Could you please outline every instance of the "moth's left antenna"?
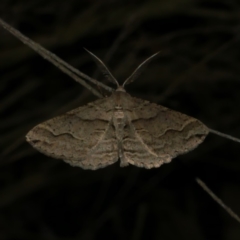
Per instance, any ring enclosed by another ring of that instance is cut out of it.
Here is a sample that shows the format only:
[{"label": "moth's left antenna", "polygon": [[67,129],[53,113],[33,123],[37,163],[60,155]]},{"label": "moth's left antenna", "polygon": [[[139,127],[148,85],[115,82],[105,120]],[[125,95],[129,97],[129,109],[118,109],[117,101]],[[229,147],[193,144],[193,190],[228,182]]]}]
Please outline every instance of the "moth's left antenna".
[{"label": "moth's left antenna", "polygon": [[85,48],[84,48],[93,58],[93,59],[96,63],[100,69],[101,71],[108,81],[109,81],[116,84],[117,86],[118,87],[119,87],[119,83],[118,82],[108,69],[104,63],[103,63],[101,59],[100,59],[95,55],[91,52]]}]

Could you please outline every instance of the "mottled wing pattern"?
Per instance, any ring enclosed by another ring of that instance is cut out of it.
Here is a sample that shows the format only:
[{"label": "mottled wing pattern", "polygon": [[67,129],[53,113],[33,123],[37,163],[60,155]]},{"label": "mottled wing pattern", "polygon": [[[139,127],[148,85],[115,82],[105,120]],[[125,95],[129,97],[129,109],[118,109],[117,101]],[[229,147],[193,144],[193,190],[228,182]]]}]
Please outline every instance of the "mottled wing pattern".
[{"label": "mottled wing pattern", "polygon": [[118,154],[117,143],[112,123],[111,124],[112,115],[111,111],[105,111],[109,108],[107,99],[100,99],[85,106],[78,108],[67,113],[42,123],[33,128],[26,136],[28,142],[39,151],[54,158],[62,159],[73,166],[78,166],[87,169],[96,169],[104,167],[118,161]]},{"label": "mottled wing pattern", "polygon": [[126,129],[123,144],[124,155],[129,163],[138,166],[147,168],[158,167],[165,163],[169,163],[174,157],[192,150],[198,146],[205,138],[209,131],[207,127],[198,120],[189,116],[153,103],[133,98],[136,103],[134,108],[128,114],[129,123]]}]

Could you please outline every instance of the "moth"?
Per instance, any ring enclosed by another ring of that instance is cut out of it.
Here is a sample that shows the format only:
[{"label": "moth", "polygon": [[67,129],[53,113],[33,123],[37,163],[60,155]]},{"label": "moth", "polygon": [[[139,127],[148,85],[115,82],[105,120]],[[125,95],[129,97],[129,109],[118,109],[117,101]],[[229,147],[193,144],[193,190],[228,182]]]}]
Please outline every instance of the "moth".
[{"label": "moth", "polygon": [[97,63],[108,80],[116,84],[116,90],[108,97],[91,102],[86,105],[73,110],[37,125],[26,134],[26,140],[36,149],[40,152],[53,158],[62,159],[71,165],[93,170],[99,169],[114,163],[120,160],[120,167],[128,166],[130,164],[148,169],[160,167],[163,163],[168,163],[178,155],[186,153],[195,148],[203,141],[210,130],[203,123],[196,119],[181,113],[142,99],[134,98],[125,91],[125,86],[135,80],[139,75],[147,64],[156,54],[150,57],[137,67],[137,69],[120,85],[102,61],[92,53],[88,51]]}]

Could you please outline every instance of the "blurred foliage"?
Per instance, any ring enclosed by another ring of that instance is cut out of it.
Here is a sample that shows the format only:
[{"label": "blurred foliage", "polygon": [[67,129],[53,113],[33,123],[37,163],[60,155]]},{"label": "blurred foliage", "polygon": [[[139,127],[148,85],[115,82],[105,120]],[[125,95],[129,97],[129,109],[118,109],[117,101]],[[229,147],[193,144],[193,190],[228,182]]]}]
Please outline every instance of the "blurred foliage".
[{"label": "blurred foliage", "polygon": [[[61,240],[90,239],[129,239],[133,240],[148,239],[196,239],[238,240],[240,236],[239,224],[234,220],[207,195],[194,181],[194,176],[199,176],[228,205],[237,213],[240,213],[240,156],[238,144],[211,134],[207,137],[206,141],[193,151],[174,160],[158,169],[147,170],[134,167],[120,168],[118,163],[101,170],[91,171],[74,168],[59,160],[49,158],[32,149],[25,141],[25,135],[36,124],[96,99],[91,93],[62,73],[0,27],[0,74],[1,78],[0,91],[0,187],[0,240],[57,239]],[[209,127],[240,138],[240,78],[240,34],[240,5],[238,1],[215,0],[201,1],[180,0],[160,1],[121,1],[117,0],[85,1],[68,0],[60,2],[56,0],[14,1],[0,0],[0,17],[32,39],[50,50],[81,71],[101,81],[105,81],[90,57],[82,48],[85,47],[101,58],[110,68],[121,83],[144,60],[156,51],[162,51],[152,62],[141,77],[127,87],[127,91],[134,96],[149,100],[200,119]]]}]

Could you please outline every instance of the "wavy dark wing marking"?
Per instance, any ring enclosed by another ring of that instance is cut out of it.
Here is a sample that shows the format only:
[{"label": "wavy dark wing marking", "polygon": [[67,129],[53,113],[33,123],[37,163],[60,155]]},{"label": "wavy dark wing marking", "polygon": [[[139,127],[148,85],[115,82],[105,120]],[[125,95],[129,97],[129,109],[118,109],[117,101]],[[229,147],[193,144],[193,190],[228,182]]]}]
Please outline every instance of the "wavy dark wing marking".
[{"label": "wavy dark wing marking", "polygon": [[111,111],[104,111],[111,109],[107,99],[101,99],[71,111],[61,116],[56,117],[40,124],[33,128],[26,136],[28,142],[40,152],[52,157],[62,159],[70,164],[74,166],[79,166],[86,169],[97,169],[111,164],[117,161],[118,157],[117,145],[114,130],[111,123],[112,114]]},{"label": "wavy dark wing marking", "polygon": [[143,101],[141,105],[139,99],[137,104],[133,111],[129,113],[129,128],[123,141],[124,154],[127,161],[131,164],[141,167],[149,168],[161,166],[164,163],[168,163],[175,157],[181,154],[187,153],[197,147],[206,137],[209,131],[207,127],[197,119],[191,117],[156,104]]}]

